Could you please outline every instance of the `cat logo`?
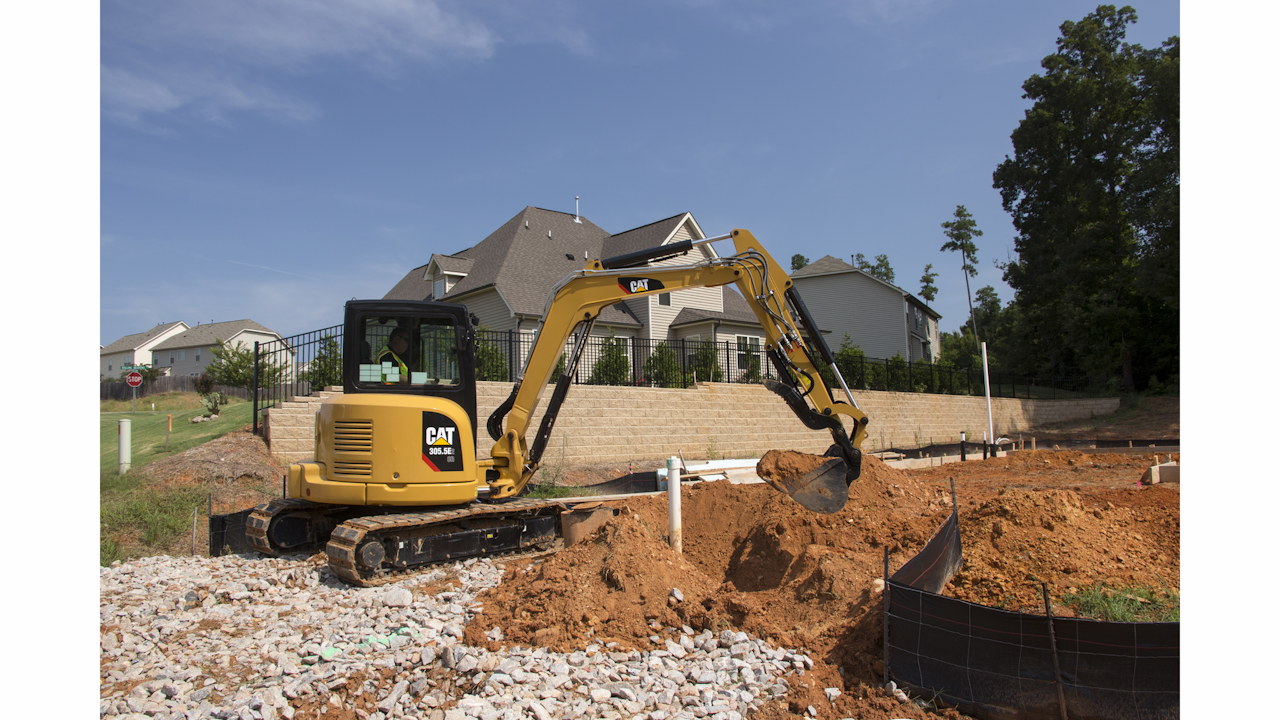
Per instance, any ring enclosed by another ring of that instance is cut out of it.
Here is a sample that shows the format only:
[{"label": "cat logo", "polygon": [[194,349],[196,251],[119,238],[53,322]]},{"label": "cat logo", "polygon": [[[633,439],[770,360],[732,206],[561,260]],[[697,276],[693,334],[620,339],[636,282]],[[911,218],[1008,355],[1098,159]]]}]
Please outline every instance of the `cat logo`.
[{"label": "cat logo", "polygon": [[619,287],[627,294],[633,294],[664,289],[664,285],[661,281],[650,278],[628,277],[620,277],[618,280]]},{"label": "cat logo", "polygon": [[460,443],[461,438],[457,424],[447,416],[440,413],[424,411],[422,429],[422,459],[431,470],[437,472],[454,472],[463,470],[463,461]]},{"label": "cat logo", "polygon": [[425,430],[425,441],[427,445],[438,446],[442,445],[449,446],[453,444],[453,438],[456,428],[452,427],[427,427]]}]

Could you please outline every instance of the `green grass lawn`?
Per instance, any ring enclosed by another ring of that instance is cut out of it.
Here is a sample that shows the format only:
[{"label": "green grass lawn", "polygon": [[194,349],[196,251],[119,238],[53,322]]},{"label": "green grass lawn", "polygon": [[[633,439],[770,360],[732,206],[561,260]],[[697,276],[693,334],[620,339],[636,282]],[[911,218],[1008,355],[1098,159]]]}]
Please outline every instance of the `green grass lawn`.
[{"label": "green grass lawn", "polygon": [[[138,471],[152,461],[177,454],[231,432],[252,422],[252,404],[242,400],[223,407],[218,420],[191,424],[190,419],[205,412],[194,393],[170,393],[165,396],[155,396],[158,410],[150,413],[151,396],[146,399],[148,412],[128,413],[119,413],[104,412],[100,417],[100,561],[103,566],[115,560],[163,552],[179,538],[191,531],[193,509],[201,517],[207,516],[205,489],[200,487],[158,487]],[[131,420],[131,471],[122,476],[118,472],[118,428],[120,419]],[[169,413],[174,417],[167,450],[165,441]],[[166,411],[161,413],[162,401]]]},{"label": "green grass lawn", "polygon": [[[191,424],[191,418],[205,413],[197,400],[197,407],[161,412],[108,413],[104,412],[100,417],[101,455],[101,471],[104,478],[109,474],[116,474],[118,467],[118,427],[120,419],[129,419],[131,423],[131,463],[133,468],[139,468],[156,459],[173,455],[221,436],[252,422],[252,404],[242,401],[224,406],[218,420]],[[166,451],[165,446],[166,427],[171,413],[173,428]],[[190,393],[175,393],[172,395],[193,395]]]}]

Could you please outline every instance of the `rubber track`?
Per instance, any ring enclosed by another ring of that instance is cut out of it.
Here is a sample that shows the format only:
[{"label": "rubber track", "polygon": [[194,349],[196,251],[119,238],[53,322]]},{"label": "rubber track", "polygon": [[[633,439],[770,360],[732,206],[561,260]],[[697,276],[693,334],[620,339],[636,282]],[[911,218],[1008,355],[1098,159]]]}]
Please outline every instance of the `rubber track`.
[{"label": "rubber track", "polygon": [[[356,565],[355,551],[367,534],[414,528],[483,515],[527,512],[549,507],[565,507],[561,501],[540,499],[519,499],[499,504],[474,504],[452,510],[369,516],[351,519],[338,526],[330,536],[326,549],[330,571],[349,584],[366,587],[373,587],[396,581],[424,567],[419,565],[392,572],[381,571],[375,575],[362,575]],[[453,558],[452,561],[467,558]]]},{"label": "rubber track", "polygon": [[255,550],[265,555],[274,557],[280,554],[271,549],[267,536],[267,532],[271,519],[282,512],[290,510],[323,507],[319,504],[300,499],[277,498],[255,508],[250,514],[246,522],[245,534],[251,545]]}]

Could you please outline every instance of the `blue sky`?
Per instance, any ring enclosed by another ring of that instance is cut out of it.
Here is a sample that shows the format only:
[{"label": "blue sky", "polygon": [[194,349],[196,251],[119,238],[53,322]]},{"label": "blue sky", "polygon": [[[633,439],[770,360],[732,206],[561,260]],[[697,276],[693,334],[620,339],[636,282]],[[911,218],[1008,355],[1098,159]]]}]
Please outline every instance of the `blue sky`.
[{"label": "blue sky", "polygon": [[[101,5],[101,343],[175,319],[192,323],[251,318],[286,335],[336,324],[349,297],[378,297],[433,252],[456,252],[477,242],[527,205],[571,212],[577,194],[583,215],[614,233],[688,210],[710,235],[748,227],[780,258],[888,254],[900,285],[915,293],[926,262],[936,269],[943,329],[956,330],[967,313],[958,255],[940,252],[943,222],[963,203],[984,231],[975,288],[992,283],[1006,302],[1012,296],[993,264],[1011,253],[1013,229],[991,184],[992,171],[1011,149],[1009,136],[1027,106],[1020,87],[1054,46],[1061,22],[1083,18],[1097,3],[988,1],[658,2],[640,3],[316,0],[191,2],[142,0]],[[1150,47],[1180,31],[1176,2],[1144,2],[1128,39]]]}]

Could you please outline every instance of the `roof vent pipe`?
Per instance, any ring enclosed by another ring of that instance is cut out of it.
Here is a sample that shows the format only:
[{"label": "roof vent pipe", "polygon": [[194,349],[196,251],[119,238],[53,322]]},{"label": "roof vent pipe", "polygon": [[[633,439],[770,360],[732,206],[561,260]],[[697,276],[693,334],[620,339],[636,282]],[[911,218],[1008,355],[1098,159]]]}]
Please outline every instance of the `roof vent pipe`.
[{"label": "roof vent pipe", "polygon": [[579,196],[575,196],[575,218],[574,222],[580,224],[581,224],[579,213]]}]

